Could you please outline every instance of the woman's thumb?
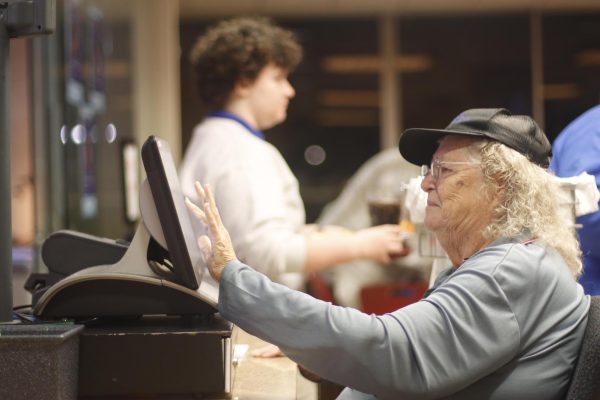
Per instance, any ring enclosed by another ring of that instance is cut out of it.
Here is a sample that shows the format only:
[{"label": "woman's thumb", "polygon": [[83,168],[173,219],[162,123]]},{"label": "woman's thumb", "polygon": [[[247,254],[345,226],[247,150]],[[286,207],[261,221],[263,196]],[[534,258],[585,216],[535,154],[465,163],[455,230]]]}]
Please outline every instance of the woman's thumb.
[{"label": "woman's thumb", "polygon": [[204,235],[198,238],[197,242],[200,249],[204,258],[204,261],[208,264],[212,258],[212,245],[208,236]]}]

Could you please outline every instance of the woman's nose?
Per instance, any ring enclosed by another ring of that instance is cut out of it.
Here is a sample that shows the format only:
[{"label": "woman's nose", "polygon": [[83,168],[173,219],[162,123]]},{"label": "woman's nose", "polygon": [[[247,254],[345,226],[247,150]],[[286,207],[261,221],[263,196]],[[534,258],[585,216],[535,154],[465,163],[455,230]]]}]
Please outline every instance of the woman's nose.
[{"label": "woman's nose", "polygon": [[435,189],[435,181],[431,173],[428,173],[428,174],[424,176],[421,182],[421,188],[424,192],[428,192],[431,190]]}]

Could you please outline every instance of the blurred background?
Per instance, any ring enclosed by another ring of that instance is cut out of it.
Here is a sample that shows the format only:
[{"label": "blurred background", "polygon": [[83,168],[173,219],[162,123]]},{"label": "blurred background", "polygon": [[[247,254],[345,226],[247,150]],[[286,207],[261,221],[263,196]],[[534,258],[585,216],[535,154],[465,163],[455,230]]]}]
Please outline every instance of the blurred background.
[{"label": "blurred background", "polygon": [[138,219],[137,192],[142,173],[138,148],[150,133],[168,139],[178,162],[189,140],[192,128],[204,116],[193,89],[188,53],[196,37],[210,24],[222,18],[244,14],[269,16],[297,33],[306,55],[290,79],[297,91],[284,124],[266,132],[267,139],[279,149],[299,180],[309,223],[317,219],[324,205],[334,199],[357,168],[379,151],[396,145],[398,134],[406,127],[443,127],[462,110],[474,107],[506,107],[516,114],[532,114],[551,140],[575,117],[600,102],[600,0],[233,0],[213,1],[191,0],[57,0],[57,30],[53,35],[10,40],[11,178],[15,306],[26,303],[20,282],[32,271],[44,271],[38,251],[47,234],[59,229],[71,229],[105,237],[130,239]]}]

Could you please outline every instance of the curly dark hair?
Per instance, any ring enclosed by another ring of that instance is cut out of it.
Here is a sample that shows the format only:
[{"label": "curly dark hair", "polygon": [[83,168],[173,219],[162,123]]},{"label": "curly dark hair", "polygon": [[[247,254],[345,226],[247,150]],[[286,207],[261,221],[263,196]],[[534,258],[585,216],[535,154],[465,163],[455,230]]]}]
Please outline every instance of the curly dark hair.
[{"label": "curly dark hair", "polygon": [[267,64],[272,63],[290,72],[295,68],[302,58],[302,50],[295,35],[290,31],[278,26],[268,18],[262,17],[239,17],[222,21],[211,27],[202,35],[198,38],[191,51],[190,57],[194,70],[197,89],[202,102],[210,111],[220,109],[224,106],[236,83],[243,78],[253,81]]}]

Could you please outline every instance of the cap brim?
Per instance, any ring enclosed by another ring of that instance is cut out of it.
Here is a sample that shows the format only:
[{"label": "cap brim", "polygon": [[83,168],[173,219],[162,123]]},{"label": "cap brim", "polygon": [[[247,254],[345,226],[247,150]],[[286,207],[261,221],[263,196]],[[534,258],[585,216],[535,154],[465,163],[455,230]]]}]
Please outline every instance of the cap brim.
[{"label": "cap brim", "polygon": [[437,149],[439,145],[439,141],[443,136],[452,135],[483,136],[482,134],[475,132],[439,129],[411,128],[404,131],[401,135],[399,141],[399,151],[404,158],[411,163],[417,165],[430,165],[434,153]]}]

